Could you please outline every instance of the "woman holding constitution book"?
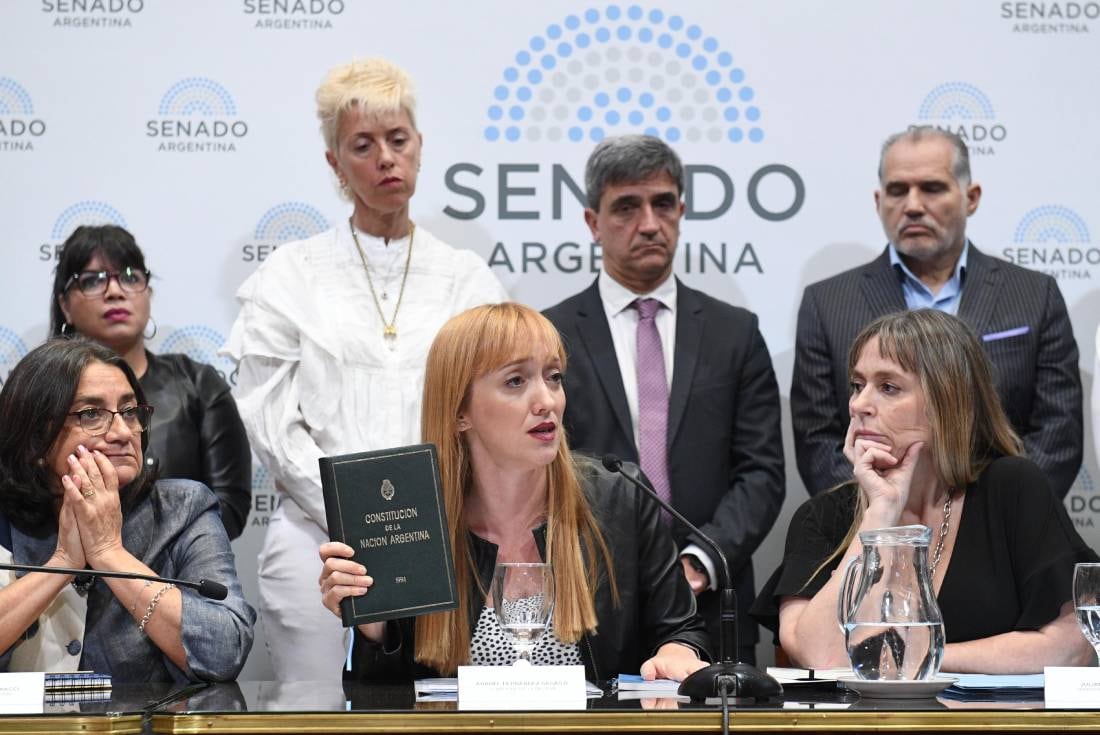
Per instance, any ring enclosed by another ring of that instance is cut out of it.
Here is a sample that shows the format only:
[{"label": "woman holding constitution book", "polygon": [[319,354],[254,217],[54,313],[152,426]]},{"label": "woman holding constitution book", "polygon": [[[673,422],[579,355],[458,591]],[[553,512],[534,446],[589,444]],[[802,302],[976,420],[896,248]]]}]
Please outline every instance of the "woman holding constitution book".
[{"label": "woman holding constitution book", "polygon": [[[457,610],[357,627],[351,676],[364,679],[394,679],[453,675],[458,665],[510,664],[516,658],[514,646],[496,621],[486,595],[497,562],[551,562],[556,592],[550,630],[533,649],[532,662],[548,664],[584,664],[592,682],[640,670],[646,678],[682,679],[703,666],[707,640],[673,542],[654,501],[593,460],[572,455],[563,432],[565,352],[557,331],[540,313],[522,305],[508,303],[471,309],[450,320],[439,332],[428,355],[423,398],[422,439],[437,446],[459,594]],[[373,583],[369,570],[350,560],[352,547],[331,541],[319,547],[324,564],[320,582],[323,604],[338,617],[341,598],[368,593]]]},{"label": "woman holding constitution book", "polygon": [[255,614],[243,596],[216,496],[199,482],[175,479],[156,481],[154,470],[144,463],[152,408],[146,404],[142,387],[124,358],[98,343],[80,338],[51,340],[31,351],[12,369],[0,393],[0,563],[118,572],[216,582],[229,589],[225,600],[213,600],[168,583],[56,573],[0,571],[0,671],[94,671],[124,682],[233,680],[240,673],[252,644]]}]

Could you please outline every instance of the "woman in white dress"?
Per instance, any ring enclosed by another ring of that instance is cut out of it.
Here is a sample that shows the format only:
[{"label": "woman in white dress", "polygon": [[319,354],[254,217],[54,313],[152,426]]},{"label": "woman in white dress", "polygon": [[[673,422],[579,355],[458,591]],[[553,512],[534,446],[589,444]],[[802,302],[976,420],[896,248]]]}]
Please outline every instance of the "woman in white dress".
[{"label": "woman in white dress", "polygon": [[331,70],[315,94],[328,163],[353,207],[350,217],[329,230],[306,240],[283,244],[240,288],[236,295],[242,306],[225,349],[239,364],[237,401],[253,447],[274,478],[281,503],[271,518],[258,563],[261,614],[276,680],[330,680],[339,678],[346,650],[345,631],[317,600],[316,586],[321,567],[316,548],[328,538],[318,464],[322,456],[418,443],[420,403],[427,351],[440,325],[468,307],[507,299],[506,292],[479,255],[446,245],[410,219],[409,202],[415,191],[422,143],[410,80],[402,70],[381,59],[344,64]]}]

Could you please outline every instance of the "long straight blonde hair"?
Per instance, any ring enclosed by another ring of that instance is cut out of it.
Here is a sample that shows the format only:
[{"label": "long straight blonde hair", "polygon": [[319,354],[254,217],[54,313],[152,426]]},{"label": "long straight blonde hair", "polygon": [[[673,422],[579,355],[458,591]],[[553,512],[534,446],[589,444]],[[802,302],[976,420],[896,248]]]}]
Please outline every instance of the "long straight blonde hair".
[{"label": "long straight blonde hair", "polygon": [[[467,405],[473,380],[515,360],[525,358],[541,349],[557,355],[565,369],[566,354],[557,330],[540,312],[514,302],[476,307],[454,317],[443,326],[433,342],[427,359],[421,421],[423,441],[436,444],[455,565],[458,600],[457,610],[426,615],[416,619],[416,660],[448,676],[469,659],[471,588],[484,597],[468,537],[465,502],[473,488],[473,473],[465,438],[458,428],[458,417]],[[617,605],[618,599],[610,552],[581,487],[571,453],[563,435],[555,458],[547,467],[547,521],[546,560],[553,564],[555,588],[554,632],[564,642],[577,642],[583,633],[597,629],[594,596],[603,568]]]}]

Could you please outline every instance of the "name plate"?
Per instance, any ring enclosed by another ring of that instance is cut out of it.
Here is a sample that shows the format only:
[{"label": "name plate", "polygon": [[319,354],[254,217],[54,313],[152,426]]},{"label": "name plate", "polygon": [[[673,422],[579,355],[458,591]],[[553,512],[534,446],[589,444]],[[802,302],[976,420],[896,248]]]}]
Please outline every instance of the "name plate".
[{"label": "name plate", "polygon": [[342,621],[345,627],[371,622],[421,615],[457,607],[457,595],[448,529],[435,446],[424,444],[384,450],[320,458],[319,463],[330,539],[348,544],[356,551],[352,559],[365,567],[375,583],[365,595],[341,600]]},{"label": "name plate", "polygon": [[522,666],[458,666],[458,709],[463,710],[585,710],[587,705],[584,667],[579,665],[565,666]]},{"label": "name plate", "polygon": [[41,714],[44,710],[45,676],[44,672],[20,672],[18,673],[0,673],[0,714]]},{"label": "name plate", "polygon": [[1044,692],[1045,706],[1050,707],[1095,708],[1100,709],[1100,668],[1092,667],[1045,667],[1044,672],[1045,687]]}]

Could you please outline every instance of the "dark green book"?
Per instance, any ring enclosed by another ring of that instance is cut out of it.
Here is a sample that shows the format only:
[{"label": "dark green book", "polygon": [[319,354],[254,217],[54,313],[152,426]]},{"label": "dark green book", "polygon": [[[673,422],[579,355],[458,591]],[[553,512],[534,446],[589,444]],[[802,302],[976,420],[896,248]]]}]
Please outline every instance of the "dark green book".
[{"label": "dark green book", "polygon": [[426,444],[320,458],[320,471],[330,538],[355,548],[354,560],[365,566],[375,582],[366,595],[346,598],[340,603],[344,627],[453,609],[458,605],[452,555],[435,445]]}]

